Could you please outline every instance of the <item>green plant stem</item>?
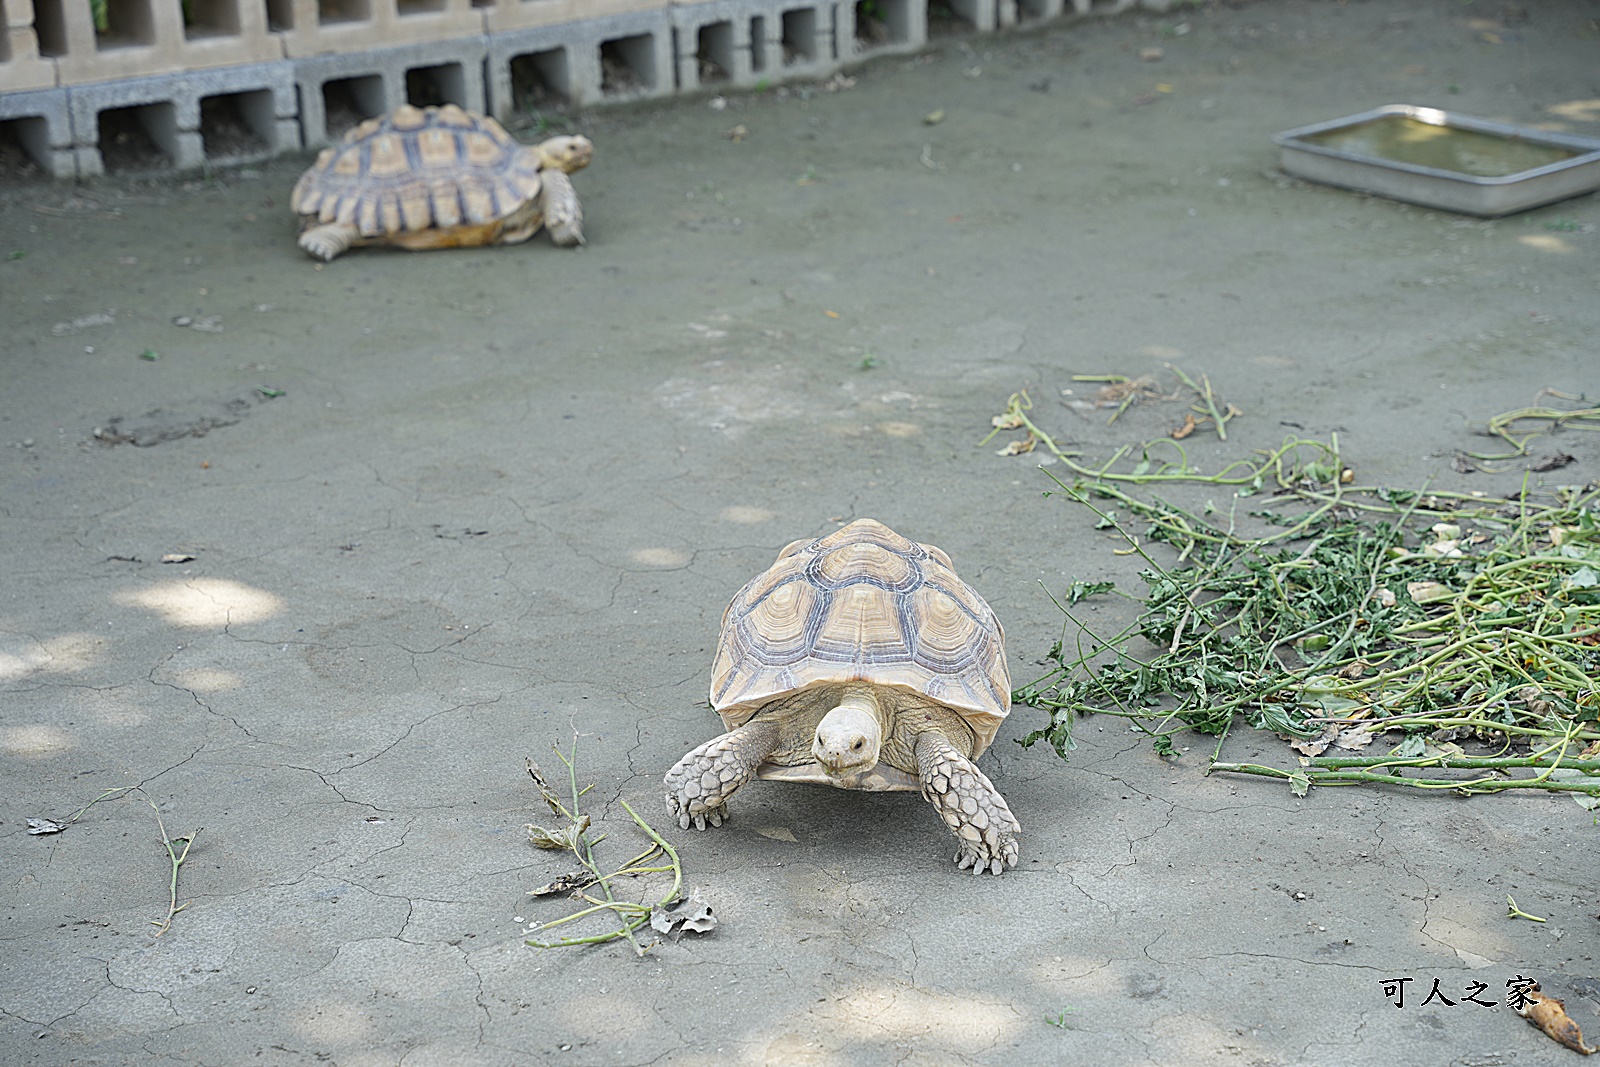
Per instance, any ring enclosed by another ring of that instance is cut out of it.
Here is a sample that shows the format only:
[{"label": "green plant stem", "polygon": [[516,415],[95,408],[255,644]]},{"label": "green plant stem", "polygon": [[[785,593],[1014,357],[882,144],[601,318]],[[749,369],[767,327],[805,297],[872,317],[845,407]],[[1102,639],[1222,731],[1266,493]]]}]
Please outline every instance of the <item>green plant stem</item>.
[{"label": "green plant stem", "polygon": [[1396,785],[1429,790],[1456,790],[1466,793],[1490,793],[1516,789],[1535,789],[1581,793],[1592,796],[1600,796],[1600,781],[1586,783],[1525,779],[1486,778],[1463,780],[1417,778],[1380,774],[1364,770],[1334,770],[1304,769],[1293,771],[1258,764],[1214,763],[1209,770],[1269,777],[1286,780],[1302,776],[1314,785],[1345,785],[1365,783]]},{"label": "green plant stem", "polygon": [[[103,801],[135,792],[141,795],[154,811],[163,846],[168,857],[170,866],[168,911],[163,918],[149,920],[157,928],[155,936],[160,937],[170,930],[174,917],[188,906],[188,901],[180,905],[177,901],[178,881],[181,868],[186,860],[195,838],[203,827],[176,838],[169,837],[158,804],[139,786],[125,786],[106,790],[70,816],[66,823],[75,823],[94,806]],[[179,842],[184,843],[180,853],[174,846]]]},{"label": "green plant stem", "polygon": [[1537,757],[1475,757],[1439,754],[1431,756],[1401,758],[1381,756],[1309,757],[1310,765],[1317,768],[1333,769],[1395,767],[1423,767],[1489,769],[1525,767],[1554,769],[1561,767],[1582,771],[1589,774],[1600,774],[1600,760],[1586,760],[1552,761]]},{"label": "green plant stem", "polygon": [[[623,800],[621,804],[652,842],[649,847],[609,874],[602,873],[594,858],[593,848],[601,839],[589,840],[587,833],[581,834],[571,849],[602,892],[604,900],[585,893],[581,896],[590,906],[538,926],[541,932],[602,912],[611,912],[618,920],[617,928],[604,933],[549,941],[530,939],[525,942],[532,947],[553,948],[605,943],[621,938],[628,940],[637,955],[642,956],[648,951],[633,935],[650,920],[654,908],[649,905],[616,899],[610,883],[612,879],[672,871],[674,876],[672,885],[656,907],[665,906],[678,899],[682,883],[681,861],[676,851]],[[577,739],[575,735],[570,756],[555,748],[556,755],[568,769],[572,803],[571,809],[552,801],[572,823],[578,824],[582,819],[578,801],[591,787],[578,788],[576,773]],[[669,865],[643,866],[663,852],[670,858]]]},{"label": "green plant stem", "polygon": [[1165,365],[1176,374],[1183,383],[1199,395],[1209,416],[1213,421],[1220,440],[1227,440],[1226,427],[1227,417],[1218,409],[1208,376],[1202,375],[1201,380],[1202,385],[1197,384],[1184,372],[1173,364],[1169,363]]}]

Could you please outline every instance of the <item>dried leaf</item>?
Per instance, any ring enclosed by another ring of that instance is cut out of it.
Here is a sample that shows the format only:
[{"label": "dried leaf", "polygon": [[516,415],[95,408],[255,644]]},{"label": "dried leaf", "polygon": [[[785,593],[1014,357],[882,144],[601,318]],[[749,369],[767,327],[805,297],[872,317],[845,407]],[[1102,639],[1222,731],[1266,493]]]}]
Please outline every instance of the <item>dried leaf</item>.
[{"label": "dried leaf", "polygon": [[62,832],[67,828],[67,824],[50,819],[38,818],[29,818],[26,820],[27,832],[31,835],[48,835]]},{"label": "dried leaf", "polygon": [[1312,757],[1321,755],[1340,735],[1340,728],[1335,725],[1328,725],[1317,738],[1298,740],[1291,743],[1290,747],[1305,756]]},{"label": "dried leaf", "polygon": [[710,905],[699,897],[697,891],[688,898],[669,907],[658,905],[652,909],[650,924],[657,932],[671,936],[675,940],[685,931],[697,933],[709,933],[718,924]]},{"label": "dried leaf", "polygon": [[1464,455],[1459,453],[1452,459],[1452,468],[1456,473],[1465,474],[1476,473],[1479,468],[1471,459]]},{"label": "dried leaf", "polygon": [[744,124],[740,124],[724,132],[724,136],[735,143],[740,143],[749,133],[748,129]]},{"label": "dried leaf", "polygon": [[1413,601],[1420,605],[1450,599],[1456,594],[1442,583],[1431,581],[1417,581],[1407,583],[1407,591]]},{"label": "dried leaf", "polygon": [[1517,1013],[1539,1028],[1559,1044],[1586,1055],[1592,1054],[1598,1050],[1585,1044],[1581,1029],[1566,1013],[1563,1001],[1538,992],[1535,985],[1535,991],[1524,994],[1524,1003],[1516,1008]]},{"label": "dried leaf", "polygon": [[1576,461],[1573,455],[1562,453],[1545,456],[1529,464],[1527,468],[1530,472],[1546,472],[1562,468]]},{"label": "dried leaf", "polygon": [[563,834],[530,824],[526,827],[530,843],[539,848],[555,850],[566,850],[567,842]]},{"label": "dried leaf", "polygon": [[585,871],[562,874],[551,882],[529,891],[529,896],[541,896],[562,893],[573,893],[595,883],[598,879],[592,873]]},{"label": "dried leaf", "polygon": [[1394,592],[1387,588],[1380,588],[1376,594],[1376,598],[1381,607],[1392,607],[1397,603],[1397,598]]},{"label": "dried leaf", "polygon": [[783,827],[757,827],[756,832],[760,835],[769,839],[790,843],[797,843],[797,838],[791,830]]},{"label": "dried leaf", "polygon": [[1161,393],[1157,379],[1152,375],[1144,375],[1139,377],[1115,382],[1104,386],[1096,392],[1095,404],[1102,408],[1121,406],[1125,401],[1136,402],[1145,399],[1159,399],[1166,400],[1175,399],[1178,394],[1165,395]]},{"label": "dried leaf", "polygon": [[530,758],[526,758],[526,767],[527,771],[552,813],[559,815],[564,814],[559,799],[544,778],[538,765]]},{"label": "dried leaf", "polygon": [[1030,434],[1028,437],[1010,442],[1005,448],[998,450],[996,454],[1000,456],[1014,456],[1028,453],[1034,450],[1037,443],[1036,439]]},{"label": "dried leaf", "polygon": [[193,561],[196,557],[194,555],[186,553],[166,553],[161,558],[160,562],[166,564],[179,564]]},{"label": "dried leaf", "polygon": [[1341,732],[1333,742],[1336,747],[1349,751],[1357,751],[1366,747],[1371,744],[1375,735],[1369,727],[1353,727]]},{"label": "dried leaf", "polygon": [[581,845],[583,833],[587,830],[590,824],[589,815],[583,815],[579,821],[559,830],[551,830],[531,824],[526,825],[530,843],[537,847],[545,849],[578,851]]},{"label": "dried leaf", "polygon": [[994,416],[991,420],[991,425],[998,430],[1009,430],[1018,428],[1023,425],[1023,416],[1017,412],[1009,412]]},{"label": "dried leaf", "polygon": [[1139,60],[1145,62],[1157,62],[1164,58],[1164,50],[1156,46],[1148,46],[1140,49],[1138,53]]},{"label": "dried leaf", "polygon": [[1549,714],[1554,708],[1554,704],[1543,691],[1536,686],[1524,686],[1518,692],[1518,696],[1530,714],[1537,716],[1543,716]]},{"label": "dried leaf", "polygon": [[1180,427],[1171,431],[1171,437],[1176,440],[1182,440],[1192,435],[1199,425],[1193,413],[1186,413],[1184,424]]}]

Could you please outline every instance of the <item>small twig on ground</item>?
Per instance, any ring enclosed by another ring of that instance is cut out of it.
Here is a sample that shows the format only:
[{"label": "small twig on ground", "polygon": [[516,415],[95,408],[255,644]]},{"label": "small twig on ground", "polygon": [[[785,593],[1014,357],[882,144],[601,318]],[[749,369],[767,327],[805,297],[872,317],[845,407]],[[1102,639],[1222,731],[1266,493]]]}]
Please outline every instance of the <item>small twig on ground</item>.
[{"label": "small twig on ground", "polygon": [[[1168,363],[1167,367],[1174,372],[1185,385],[1196,393],[1204,406],[1203,414],[1209,417],[1215,426],[1219,439],[1226,440],[1227,436],[1226,427],[1227,421],[1240,413],[1233,405],[1227,405],[1225,409],[1219,408],[1208,376],[1202,375],[1198,384],[1176,365]],[[1202,411],[1197,405],[1196,410]]]},{"label": "small twig on ground", "polygon": [[[203,827],[174,838],[168,834],[158,805],[140,786],[125,786],[107,790],[69,817],[65,825],[76,823],[93,807],[100,802],[121,797],[131,792],[135,792],[142,796],[154,811],[162,843],[171,864],[169,883],[169,900],[167,914],[162,918],[149,920],[157,928],[155,936],[160,937],[170,930],[174,916],[188,906],[188,901],[180,905],[177,901],[178,881],[181,868],[186,860],[195,838]],[[179,842],[183,845],[181,852],[175,848]]]},{"label": "small twig on ground", "polygon": [[1515,919],[1519,918],[1541,923],[1547,922],[1547,919],[1533,915],[1521,910],[1517,905],[1513,897],[1507,894],[1508,910],[1508,918]]}]

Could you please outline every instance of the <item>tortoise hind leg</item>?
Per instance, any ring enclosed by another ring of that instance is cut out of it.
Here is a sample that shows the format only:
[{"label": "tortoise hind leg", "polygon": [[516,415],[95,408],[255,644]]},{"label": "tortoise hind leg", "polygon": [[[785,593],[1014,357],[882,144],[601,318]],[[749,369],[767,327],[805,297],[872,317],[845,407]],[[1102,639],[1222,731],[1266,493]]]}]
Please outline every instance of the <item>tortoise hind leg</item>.
[{"label": "tortoise hind leg", "polygon": [[300,234],[298,241],[301,248],[313,257],[326,262],[348,250],[359,238],[360,234],[355,225],[348,223],[329,223],[310,226]]},{"label": "tortoise hind leg", "polygon": [[960,844],[954,860],[961,869],[971,868],[975,875],[987,870],[998,875],[1018,861],[1018,847],[1015,835],[1022,829],[1004,799],[984,773],[940,732],[928,731],[918,737],[915,747],[924,798],[934,807]]},{"label": "tortoise hind leg", "polygon": [[694,828],[705,830],[707,823],[719,827],[727,814],[725,804],[737,789],[754,777],[758,767],[778,746],[780,731],[776,724],[766,721],[753,721],[701,745],[684,756],[664,777],[667,804],[682,829]]}]

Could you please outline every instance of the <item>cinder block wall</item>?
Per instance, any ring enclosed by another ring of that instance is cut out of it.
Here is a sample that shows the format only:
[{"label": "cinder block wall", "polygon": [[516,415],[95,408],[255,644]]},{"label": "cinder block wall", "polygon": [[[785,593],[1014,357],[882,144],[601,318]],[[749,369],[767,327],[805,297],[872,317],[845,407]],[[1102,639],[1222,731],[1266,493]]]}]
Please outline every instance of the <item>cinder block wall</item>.
[{"label": "cinder block wall", "polygon": [[[570,110],[599,103],[822,77],[874,56],[918,50],[927,43],[928,0],[138,0],[52,0],[0,0],[0,147],[18,148],[59,179],[86,178],[117,169],[115,146],[137,138],[171,171],[241,163],[323,146],[357,121],[399,105],[452,103],[504,117],[529,108]],[[944,0],[977,33],[1068,16],[1114,14],[1137,6],[1164,11],[1172,0]]]}]

